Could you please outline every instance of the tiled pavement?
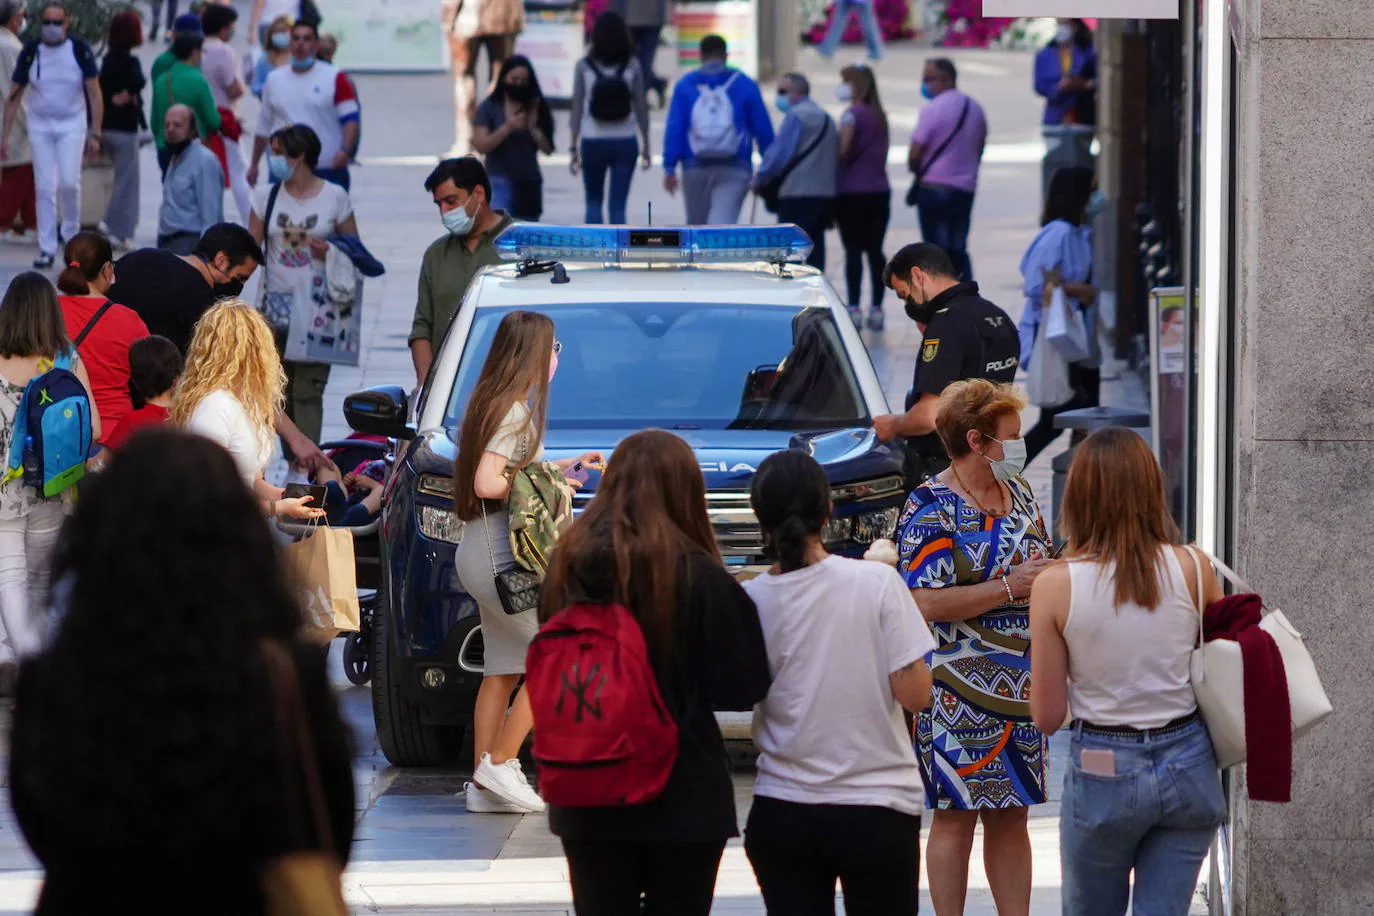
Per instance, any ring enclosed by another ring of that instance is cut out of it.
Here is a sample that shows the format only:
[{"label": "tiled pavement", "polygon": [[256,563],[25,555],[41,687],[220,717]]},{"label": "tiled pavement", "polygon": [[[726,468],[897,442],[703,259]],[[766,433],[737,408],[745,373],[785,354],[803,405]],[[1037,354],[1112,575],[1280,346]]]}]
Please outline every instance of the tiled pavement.
[{"label": "tiled pavement", "polygon": [[[557,843],[539,817],[468,816],[456,795],[465,775],[459,771],[397,771],[389,767],[375,745],[368,690],[348,687],[339,676],[339,698],[358,737],[359,831],[345,885],[350,903],[358,913],[438,913],[570,914],[565,866]],[[326,437],[346,434],[340,411],[343,395],[362,386],[412,379],[406,341],[421,253],[442,228],[421,184],[435,156],[453,141],[448,80],[438,76],[359,76],[365,118],[364,163],[355,170],[353,197],[364,238],[389,271],[366,287],[366,349],[360,368],[335,370],[326,394]],[[1020,310],[1018,261],[1038,225],[1038,107],[1028,87],[1030,57],[1020,53],[962,52],[955,54],[964,87],[986,105],[993,134],[975,210],[972,257],[984,293],[1016,316]],[[864,334],[891,403],[901,404],[920,337],[889,294],[886,301],[888,331]],[[7,803],[0,806],[0,916],[30,907],[42,875],[19,837]],[[913,124],[921,50],[897,47],[877,69],[898,144]],[[1035,809],[1031,829],[1035,860],[1034,914],[1058,913],[1057,805]],[[764,912],[742,850],[737,841],[728,848],[718,887],[717,913]],[[546,220],[580,222],[581,192],[562,155],[546,166]],[[652,202],[657,223],[671,222],[681,205],[662,190],[657,170],[637,177],[631,201],[635,215]],[[138,240],[151,243],[159,192],[156,166],[149,150],[143,160],[143,219]],[[803,68],[812,77],[815,96],[830,107],[838,68],[803,52]],[[986,916],[994,912],[978,849],[974,851],[968,914]],[[27,268],[32,249],[0,244],[0,282]],[[887,250],[917,239],[913,212],[896,206]],[[1139,403],[1140,391],[1107,381],[1104,400]],[[1029,472],[1038,492],[1049,497],[1049,454]],[[828,267],[832,282],[842,283],[842,252],[832,232]],[[751,774],[741,766],[737,780],[741,820],[747,812]],[[898,201],[908,179],[898,153],[890,170]],[[1057,740],[1051,765],[1056,796],[1064,745]],[[559,137],[566,138],[566,118],[560,113]],[[655,117],[656,150],[662,119]]]}]

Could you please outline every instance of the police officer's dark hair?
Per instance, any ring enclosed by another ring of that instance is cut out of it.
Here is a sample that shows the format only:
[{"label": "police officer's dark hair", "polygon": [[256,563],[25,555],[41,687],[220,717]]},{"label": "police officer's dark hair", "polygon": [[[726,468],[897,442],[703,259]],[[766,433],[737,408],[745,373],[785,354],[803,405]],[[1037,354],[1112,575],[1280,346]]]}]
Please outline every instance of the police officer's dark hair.
[{"label": "police officer's dark hair", "polygon": [[944,249],[931,243],[922,242],[907,245],[897,252],[888,263],[884,277],[884,284],[890,288],[894,278],[909,282],[910,272],[916,268],[929,275],[957,279],[958,275],[951,259]]},{"label": "police officer's dark hair", "polygon": [[723,59],[727,57],[728,51],[728,46],[725,39],[719,35],[712,34],[704,37],[701,41],[699,47],[700,58],[704,60],[708,58],[717,59]]},{"label": "police officer's dark hair", "polygon": [[193,255],[208,263],[219,253],[227,254],[231,267],[237,267],[249,261],[259,264],[265,263],[265,258],[261,247],[245,227],[234,223],[222,222],[211,226],[201,236],[192,252]]},{"label": "police officer's dark hair", "polygon": [[940,57],[927,60],[927,65],[933,67],[938,71],[947,76],[952,86],[957,84],[957,70],[954,63],[948,58]]},{"label": "police officer's dark hair", "polygon": [[446,181],[452,181],[456,188],[470,193],[480,185],[484,190],[489,205],[491,201],[491,186],[488,174],[482,162],[472,155],[442,160],[426,179],[424,184],[425,190],[431,193]]},{"label": "police officer's dark hair", "polygon": [[1077,226],[1081,224],[1093,189],[1094,173],[1091,168],[1076,167],[1059,169],[1053,174],[1048,190],[1041,221],[1042,227],[1059,219]]},{"label": "police officer's dark hair", "polygon": [[803,568],[808,540],[821,534],[831,514],[829,482],[821,465],[809,455],[801,451],[785,450],[771,455],[760,464],[751,484],[750,502],[762,528],[764,554],[779,563],[783,573]]},{"label": "police officer's dark hair", "polygon": [[194,53],[203,47],[204,39],[203,35],[179,35],[173,40],[171,50],[174,58],[180,61],[188,61]]},{"label": "police officer's dark hair", "polygon": [[310,126],[303,124],[294,124],[272,133],[270,140],[276,141],[283,153],[289,158],[304,157],[304,162],[313,171],[318,166],[322,150],[322,144],[316,132]]},{"label": "police officer's dark hair", "polygon": [[209,3],[201,14],[202,29],[206,35],[217,35],[225,29],[236,22],[239,16],[238,11],[231,6],[221,3]]},{"label": "police officer's dark hair", "polygon": [[308,27],[312,32],[315,40],[319,40],[319,34],[318,21],[309,17],[303,17],[298,19],[292,24],[291,29],[292,34],[297,28]]},{"label": "police officer's dark hair", "polygon": [[157,335],[152,335],[134,342],[129,348],[128,355],[131,382],[134,390],[145,402],[170,391],[183,370],[183,358],[175,344],[167,338]]}]

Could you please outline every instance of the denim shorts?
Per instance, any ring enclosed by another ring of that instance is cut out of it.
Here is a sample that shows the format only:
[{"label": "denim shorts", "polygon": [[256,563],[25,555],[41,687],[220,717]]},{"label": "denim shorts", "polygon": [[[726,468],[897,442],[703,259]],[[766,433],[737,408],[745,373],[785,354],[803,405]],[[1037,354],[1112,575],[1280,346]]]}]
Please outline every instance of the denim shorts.
[{"label": "denim shorts", "polygon": [[[1202,863],[1226,814],[1226,803],[1210,738],[1200,717],[1178,727],[1118,735],[1094,731],[1075,722],[1061,808],[1060,840],[1063,871],[1063,913],[1078,916],[1122,916],[1131,904],[1137,916],[1187,916]],[[1112,751],[1115,775],[1086,771],[1082,765],[1083,750]]]}]

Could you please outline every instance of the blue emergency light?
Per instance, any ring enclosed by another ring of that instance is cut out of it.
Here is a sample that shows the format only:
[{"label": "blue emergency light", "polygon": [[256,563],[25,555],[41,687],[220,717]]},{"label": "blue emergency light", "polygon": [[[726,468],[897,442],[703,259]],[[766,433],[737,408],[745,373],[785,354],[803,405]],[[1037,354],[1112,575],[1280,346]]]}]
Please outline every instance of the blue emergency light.
[{"label": "blue emergency light", "polygon": [[506,229],[493,243],[502,259],[517,261],[571,261],[613,263],[667,263],[690,264],[756,262],[803,262],[813,249],[808,235],[796,225],[641,228],[597,226],[553,226],[518,222]]}]

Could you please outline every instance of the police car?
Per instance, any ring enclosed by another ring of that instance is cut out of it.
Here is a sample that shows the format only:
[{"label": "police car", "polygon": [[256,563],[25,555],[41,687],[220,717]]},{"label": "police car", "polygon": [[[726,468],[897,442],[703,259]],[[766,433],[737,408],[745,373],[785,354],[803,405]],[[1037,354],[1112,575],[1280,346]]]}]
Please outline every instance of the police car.
[{"label": "police car", "polygon": [[[381,530],[383,579],[372,636],[373,705],[379,742],[388,760],[399,765],[440,765],[457,757],[483,668],[478,608],[456,583],[453,556],[464,527],[452,511],[452,478],[459,424],[500,320],[513,309],[534,309],[552,317],[562,346],[559,370],[552,384],[544,449],[549,460],[600,450],[609,455],[623,437],[650,426],[671,430],[694,447],[708,488],[708,512],[726,563],[742,571],[765,564],[759,527],[748,503],[751,478],[766,455],[789,448],[806,450],[826,467],[836,513],[826,532],[828,547],[839,554],[860,555],[874,539],[891,535],[904,500],[901,447],[876,440],[870,418],[889,411],[882,387],[844,305],[818,271],[800,264],[812,245],[796,226],[684,228],[558,227],[517,223],[494,243],[508,264],[486,269],[474,280],[445,336],[417,404],[411,406],[400,386],[369,389],[347,397],[344,411],[354,429],[401,439],[387,491]],[[595,496],[596,474],[575,499],[579,509]]]}]

